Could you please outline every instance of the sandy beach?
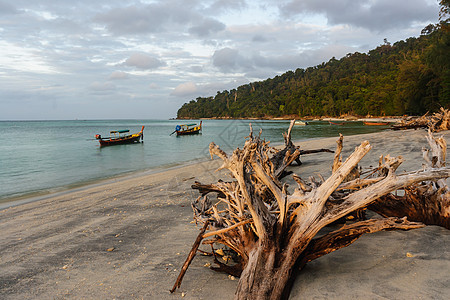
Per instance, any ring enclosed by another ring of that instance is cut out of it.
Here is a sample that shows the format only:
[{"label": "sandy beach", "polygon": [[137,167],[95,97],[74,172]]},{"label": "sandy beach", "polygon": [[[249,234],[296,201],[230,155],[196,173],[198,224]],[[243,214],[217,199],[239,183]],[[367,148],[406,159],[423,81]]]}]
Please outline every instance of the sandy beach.
[{"label": "sandy beach", "polygon": [[[198,227],[191,223],[193,219],[190,203],[199,194],[189,187],[196,181],[210,183],[229,178],[225,171],[214,172],[221,162],[214,160],[180,167],[161,172],[124,178],[0,210],[0,299],[232,299],[238,282],[227,275],[211,271],[204,265],[212,262],[211,258],[197,255],[184,278],[181,288],[173,294],[169,292],[198,233]],[[383,232],[366,235],[350,246],[311,262],[297,277],[291,293],[291,299],[449,299],[450,292],[450,231],[435,225],[416,230]],[[381,154],[402,155],[406,159],[397,172],[420,169],[422,165],[422,147],[427,146],[425,130],[385,131],[380,133],[345,137],[343,156],[347,157],[361,141],[368,140],[374,148],[362,162],[362,166],[375,166]],[[326,177],[330,176],[333,153],[320,153],[301,157],[303,164],[289,169],[304,178],[319,173]],[[304,150],[322,148],[335,149],[337,137],[297,142]],[[439,133],[450,143],[450,132]],[[293,183],[289,176],[286,181]]]}]

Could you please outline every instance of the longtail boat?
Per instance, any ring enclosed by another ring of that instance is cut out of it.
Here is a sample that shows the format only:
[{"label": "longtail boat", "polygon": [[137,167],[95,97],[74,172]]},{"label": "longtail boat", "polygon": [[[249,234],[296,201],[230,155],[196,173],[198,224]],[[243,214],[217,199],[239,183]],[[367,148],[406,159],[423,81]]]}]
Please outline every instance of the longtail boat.
[{"label": "longtail boat", "polygon": [[382,126],[389,125],[389,122],[368,122],[364,121],[364,123],[363,121],[364,125],[375,126]]},{"label": "longtail boat", "polygon": [[171,135],[175,132],[177,136],[183,135],[187,135],[198,134],[202,129],[202,120],[198,126],[196,123],[192,124],[187,124],[177,125],[174,132],[172,132]]},{"label": "longtail boat", "polygon": [[332,125],[344,125],[344,122],[335,122],[329,121],[329,124]]},{"label": "longtail boat", "polygon": [[100,146],[107,146],[124,144],[139,143],[142,139],[143,141],[143,134],[144,126],[142,126],[142,128],[140,132],[133,134],[128,134],[130,130],[120,130],[110,131],[110,137],[103,138],[100,134],[95,135],[95,139],[99,140]]}]

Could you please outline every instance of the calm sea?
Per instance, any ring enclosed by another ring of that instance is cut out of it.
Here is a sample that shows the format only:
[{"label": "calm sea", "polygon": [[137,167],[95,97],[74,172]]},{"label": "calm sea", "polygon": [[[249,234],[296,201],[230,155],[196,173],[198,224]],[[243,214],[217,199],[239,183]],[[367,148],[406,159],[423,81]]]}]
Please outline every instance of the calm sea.
[{"label": "calm sea", "polygon": [[[0,121],[0,203],[60,191],[116,176],[139,171],[151,171],[152,169],[170,167],[196,160],[203,160],[209,158],[208,149],[209,144],[212,140],[227,152],[244,143],[244,138],[249,134],[248,123],[252,122],[255,133],[263,128],[262,136],[274,144],[283,143],[282,133],[289,127],[289,121],[231,120],[203,120],[203,129],[202,134],[190,136],[170,136],[177,124],[188,123],[198,123],[198,121],[162,120],[76,120],[72,121]],[[376,126],[365,126],[360,122],[350,122],[343,126],[333,126],[326,122],[310,122],[310,126],[295,126],[292,134],[293,140],[302,140],[321,137],[338,136],[339,131],[345,135],[367,133],[382,130]],[[111,130],[129,129],[133,133],[139,131],[144,124],[144,143],[103,147],[94,138],[95,134],[100,134],[106,138]]]}]

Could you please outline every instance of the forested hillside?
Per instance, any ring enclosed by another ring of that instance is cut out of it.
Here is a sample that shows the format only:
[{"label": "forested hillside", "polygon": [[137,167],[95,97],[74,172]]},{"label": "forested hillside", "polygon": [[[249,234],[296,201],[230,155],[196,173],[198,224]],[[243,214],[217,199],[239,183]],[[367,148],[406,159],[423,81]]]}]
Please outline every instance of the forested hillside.
[{"label": "forested hillside", "polygon": [[441,106],[449,108],[450,102],[450,33],[448,26],[428,25],[418,38],[411,38],[391,44],[385,40],[384,44],[366,53],[357,53],[349,54],[338,60],[332,57],[328,62],[305,69],[297,69],[263,81],[250,83],[229,91],[218,92],[214,97],[204,98],[200,97],[185,104],[178,111],[177,118],[245,118],[254,117],[258,118],[294,115],[301,117],[308,116],[339,116],[345,114],[365,116],[369,114],[374,116],[411,114],[416,115],[438,110]]}]

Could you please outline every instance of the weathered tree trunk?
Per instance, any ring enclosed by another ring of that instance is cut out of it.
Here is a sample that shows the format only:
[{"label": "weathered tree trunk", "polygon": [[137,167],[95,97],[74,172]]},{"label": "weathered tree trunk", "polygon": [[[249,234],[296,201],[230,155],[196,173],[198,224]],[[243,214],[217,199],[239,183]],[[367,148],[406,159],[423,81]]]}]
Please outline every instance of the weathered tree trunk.
[{"label": "weathered tree trunk", "polygon": [[294,273],[304,267],[306,263],[351,244],[364,234],[377,232],[383,230],[407,230],[424,227],[423,223],[409,222],[406,218],[400,219],[393,217],[385,219],[374,219],[354,223],[350,225],[346,225],[337,230],[308,242],[306,238],[302,244],[296,245],[295,249],[284,249],[284,252],[274,243],[269,243],[265,245],[260,245],[250,253],[248,262],[241,274],[237,289],[234,297],[236,300],[245,299],[271,299],[275,300],[288,298],[291,286],[290,282]]},{"label": "weathered tree trunk", "polygon": [[277,268],[276,264],[277,262],[284,263],[280,261],[279,250],[274,244],[269,244],[267,245],[261,245],[249,253],[249,260],[241,275],[235,295],[235,299],[280,299],[279,292],[274,290],[277,282],[282,282],[282,286],[285,286],[290,277],[290,273],[293,269],[291,265],[286,268],[281,266]]}]

